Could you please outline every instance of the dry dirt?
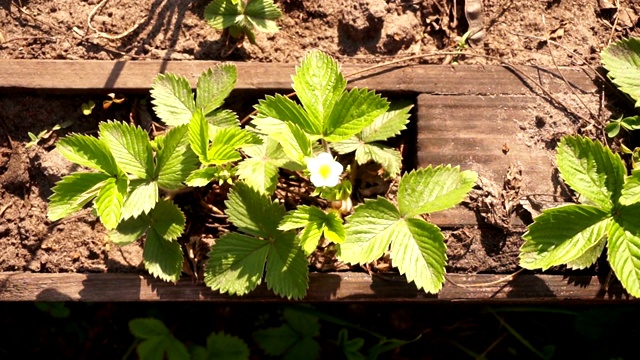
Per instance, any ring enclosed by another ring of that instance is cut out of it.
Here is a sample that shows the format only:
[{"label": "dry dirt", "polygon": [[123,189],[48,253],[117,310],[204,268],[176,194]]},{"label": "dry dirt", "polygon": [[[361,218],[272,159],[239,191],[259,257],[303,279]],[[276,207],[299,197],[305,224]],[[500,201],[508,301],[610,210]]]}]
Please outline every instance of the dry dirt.
[{"label": "dry dirt", "polygon": [[[465,50],[482,56],[431,56],[434,52],[455,50],[460,38],[468,30],[463,1],[439,0],[408,1],[378,0],[341,0],[331,1],[287,0],[276,1],[284,11],[284,17],[278,21],[281,31],[274,34],[257,34],[257,45],[230,46],[229,39],[206,24],[202,15],[208,1],[132,0],[2,0],[0,4],[0,59],[123,59],[220,60],[297,63],[308,50],[321,49],[344,63],[377,63],[422,53],[421,63],[495,64],[501,62],[547,66],[599,65],[599,53],[609,41],[636,34],[640,6],[637,2],[621,1],[618,9],[606,8],[608,1],[588,0],[484,0],[484,42]],[[105,110],[97,108],[91,116],[81,114],[80,105],[91,99],[99,103],[102,98],[4,95],[0,100],[0,271],[64,272],[69,271],[140,271],[140,248],[135,246],[120,248],[109,246],[102,227],[88,211],[53,225],[46,218],[47,199],[56,180],[73,169],[54,151],[55,139],[69,131],[91,133],[102,119],[128,119],[130,104]],[[450,270],[465,272],[510,272],[517,267],[518,236],[498,233],[493,244],[473,243],[480,233],[496,229],[454,229],[448,233]],[[28,132],[38,133],[66,121],[74,122],[69,128],[56,132],[28,149]],[[543,144],[546,134],[526,133],[524,141]],[[545,37],[563,45],[548,47]]]}]

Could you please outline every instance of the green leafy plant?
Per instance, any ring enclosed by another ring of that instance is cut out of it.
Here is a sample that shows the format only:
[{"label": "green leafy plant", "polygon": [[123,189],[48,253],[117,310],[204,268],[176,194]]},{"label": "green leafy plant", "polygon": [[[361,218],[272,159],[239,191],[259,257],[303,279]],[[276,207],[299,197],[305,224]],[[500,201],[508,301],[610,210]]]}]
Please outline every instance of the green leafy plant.
[{"label": "green leafy plant", "polygon": [[640,107],[640,38],[629,38],[620,40],[608,46],[602,51],[601,56],[604,67],[609,71],[608,76],[615,85],[635,102],[635,107]]},{"label": "green leafy plant", "polygon": [[563,138],[558,147],[556,162],[563,180],[575,191],[579,194],[582,204],[572,204],[546,210],[534,220],[523,237],[525,241],[521,248],[520,263],[523,268],[544,270],[557,265],[565,264],[570,268],[580,269],[592,266],[601,254],[606,245],[608,249],[608,260],[613,270],[629,293],[640,297],[640,226],[637,221],[640,216],[640,171],[635,170],[627,177],[624,162],[609,149],[599,143],[583,137],[571,136]]},{"label": "green leafy plant", "polygon": [[254,332],[253,337],[263,351],[269,356],[277,356],[284,360],[311,360],[319,358],[320,352],[320,346],[318,342],[315,338],[320,335],[320,325],[316,317],[289,309],[285,309],[283,313],[283,323],[281,326],[262,329]]},{"label": "green leafy plant", "polygon": [[272,0],[213,0],[205,9],[205,19],[211,27],[219,30],[228,29],[230,36],[238,39],[246,36],[252,44],[255,44],[255,30],[269,33],[279,31],[275,21],[282,17],[282,13]]},{"label": "green leafy plant", "polygon": [[195,345],[188,349],[183,342],[174,337],[170,330],[166,327],[162,321],[152,318],[138,318],[130,321],[129,326],[130,331],[139,341],[136,347],[137,354],[141,360],[161,360],[165,359],[174,360],[186,360],[190,359],[197,360],[213,359],[230,360],[242,360],[249,359],[249,349],[246,343],[240,339],[222,332],[216,333],[212,333],[207,337],[206,346]]},{"label": "green leafy plant", "polygon": [[640,129],[640,116],[635,116],[621,117],[617,119],[613,119],[606,125],[605,130],[608,136],[612,138],[617,136],[622,128],[627,131],[637,130]]},{"label": "green leafy plant", "polygon": [[448,209],[461,202],[474,185],[478,175],[471,171],[460,171],[459,167],[439,166],[416,170],[404,176],[399,183],[397,205],[385,198],[379,197],[373,201],[369,199],[355,208],[354,213],[347,218],[345,229],[346,234],[345,241],[340,245],[339,260],[351,263],[368,263],[382,256],[391,245],[391,259],[401,274],[405,274],[408,281],[414,281],[417,287],[433,294],[440,290],[444,281],[446,258],[446,247],[443,235],[438,227],[422,219],[419,215]]}]

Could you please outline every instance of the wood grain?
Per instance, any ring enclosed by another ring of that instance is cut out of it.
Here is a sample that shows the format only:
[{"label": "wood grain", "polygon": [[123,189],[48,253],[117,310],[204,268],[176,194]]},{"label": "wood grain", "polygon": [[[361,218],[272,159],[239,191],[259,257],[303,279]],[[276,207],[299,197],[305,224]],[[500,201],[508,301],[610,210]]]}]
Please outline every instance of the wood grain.
[{"label": "wood grain", "polygon": [[[187,77],[194,87],[200,72],[219,63],[211,61],[110,61],[88,60],[75,61],[67,60],[12,60],[0,59],[0,92],[6,93],[18,91],[37,90],[59,93],[114,92],[126,93],[145,92],[150,88],[154,78],[158,73],[173,72]],[[450,66],[428,65],[411,65],[380,68],[363,74],[350,82],[349,86],[365,87],[389,94],[413,93],[444,94],[528,94],[539,89],[520,74],[502,66],[484,66],[462,65]],[[259,90],[264,92],[287,91],[291,90],[291,78],[296,66],[289,64],[263,63],[235,63],[238,73],[236,91]],[[567,86],[555,70],[524,66],[519,66],[520,70],[530,78],[540,83],[552,92],[568,92]],[[597,90],[592,80],[580,68],[561,68],[562,74],[580,93],[589,93]],[[349,74],[365,69],[369,65],[344,65],[343,74]]]},{"label": "wood grain", "polygon": [[[476,286],[500,280],[505,275],[476,275],[448,274],[449,278],[458,285],[447,282],[439,294],[433,295],[418,291],[413,284],[407,284],[403,277],[396,275],[380,275],[372,277],[365,273],[311,273],[306,302],[344,301],[368,302],[372,301],[397,302],[457,302],[461,301],[491,303],[517,302],[538,303],[577,301],[581,303],[596,302],[627,302],[635,299],[628,296],[617,282],[605,290],[598,278],[587,276],[566,277],[554,275],[520,275],[509,281],[487,286]],[[0,301],[88,301],[92,302],[123,301],[231,301],[235,302],[286,301],[261,286],[255,291],[243,297],[223,295],[212,291],[202,284],[196,284],[186,278],[176,284],[166,283],[151,277],[132,274],[70,274],[17,273],[0,273]]]}]

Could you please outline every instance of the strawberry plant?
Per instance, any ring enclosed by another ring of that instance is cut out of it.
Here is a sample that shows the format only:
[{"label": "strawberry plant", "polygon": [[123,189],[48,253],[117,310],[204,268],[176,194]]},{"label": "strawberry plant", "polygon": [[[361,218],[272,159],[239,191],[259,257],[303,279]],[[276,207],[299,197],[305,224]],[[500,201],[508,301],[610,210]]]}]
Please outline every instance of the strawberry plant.
[{"label": "strawberry plant", "polygon": [[640,296],[640,226],[637,220],[640,216],[640,171],[634,170],[630,176],[626,176],[625,166],[621,158],[599,143],[583,137],[571,136],[563,138],[558,147],[557,165],[563,180],[575,191],[579,194],[582,204],[572,204],[546,210],[535,219],[524,236],[525,242],[521,247],[520,263],[523,268],[532,269],[547,269],[553,266],[565,264],[570,268],[581,269],[593,265],[606,247],[608,260],[614,272],[631,295]]},{"label": "strawberry plant", "polygon": [[205,19],[211,27],[220,30],[227,29],[231,37],[240,40],[246,36],[249,40],[251,44],[255,44],[255,30],[266,32],[278,32],[278,27],[274,21],[282,17],[282,13],[272,0],[213,0],[205,9]]}]

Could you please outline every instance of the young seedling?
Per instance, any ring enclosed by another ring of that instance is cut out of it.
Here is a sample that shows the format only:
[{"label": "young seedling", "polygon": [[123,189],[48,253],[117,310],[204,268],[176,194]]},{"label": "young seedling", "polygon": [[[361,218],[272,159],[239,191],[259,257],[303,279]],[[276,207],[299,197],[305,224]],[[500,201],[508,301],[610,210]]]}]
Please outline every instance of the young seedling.
[{"label": "young seedling", "polygon": [[[251,44],[255,44],[255,30],[270,33],[279,31],[275,21],[282,17],[282,13],[272,0],[213,0],[205,9],[205,18],[209,25],[215,29],[228,31],[229,36],[235,39],[235,44],[241,44],[245,36],[248,38]],[[233,51],[234,45],[229,51]]]},{"label": "young seedling", "polygon": [[558,168],[563,179],[571,188],[579,194],[582,204],[572,204],[546,210],[534,220],[523,237],[525,241],[521,248],[520,263],[523,268],[545,270],[551,267],[564,264],[573,269],[582,269],[594,264],[606,245],[608,249],[608,260],[614,272],[631,295],[640,297],[640,226],[637,221],[640,216],[640,171],[636,170],[627,177],[625,166],[621,158],[599,143],[583,137],[571,136],[562,139],[559,145],[556,160]]}]

